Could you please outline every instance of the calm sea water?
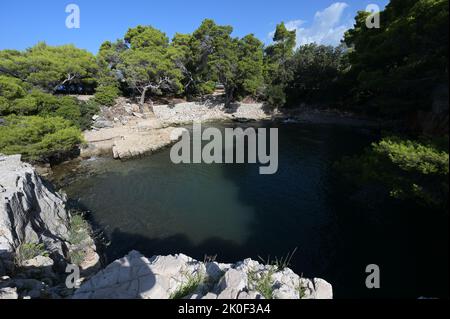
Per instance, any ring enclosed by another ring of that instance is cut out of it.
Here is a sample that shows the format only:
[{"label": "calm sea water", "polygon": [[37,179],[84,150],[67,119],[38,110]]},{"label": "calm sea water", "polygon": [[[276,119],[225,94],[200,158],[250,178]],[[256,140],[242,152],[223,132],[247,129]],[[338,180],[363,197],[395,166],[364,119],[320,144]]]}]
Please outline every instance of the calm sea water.
[{"label": "calm sea water", "polygon": [[[111,244],[104,251],[109,262],[135,249],[147,255],[184,253],[201,260],[206,256],[217,255],[217,261],[234,262],[247,257],[269,259],[283,256],[297,248],[290,267],[306,277],[322,277],[333,284],[336,298],[400,297],[405,298],[448,296],[448,218],[423,209],[377,196],[375,190],[354,191],[334,171],[333,163],[344,156],[360,153],[374,138],[372,134],[360,129],[329,125],[305,124],[279,124],[279,169],[276,175],[259,175],[258,164],[211,165],[202,164],[176,165],[171,163],[168,150],[144,158],[123,162],[105,159],[83,162],[64,188],[70,197],[92,212],[91,217],[105,232]],[[365,267],[370,264],[378,264],[381,270],[381,290],[368,290],[365,285]],[[62,168],[61,174],[68,177],[67,169]]]}]

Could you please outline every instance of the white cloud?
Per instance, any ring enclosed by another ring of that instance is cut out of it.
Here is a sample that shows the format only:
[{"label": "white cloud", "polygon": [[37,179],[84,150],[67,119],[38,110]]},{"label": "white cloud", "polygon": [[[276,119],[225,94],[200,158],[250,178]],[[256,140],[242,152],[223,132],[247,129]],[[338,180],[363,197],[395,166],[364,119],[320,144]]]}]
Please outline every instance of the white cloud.
[{"label": "white cloud", "polygon": [[[308,27],[304,27],[305,21],[301,20],[296,20],[290,21],[285,24],[288,30],[296,30],[297,34],[297,46],[316,42],[314,43],[329,45],[338,45],[343,37],[345,31],[352,27],[352,21],[342,21],[344,12],[349,5],[343,2],[336,2],[325,9],[321,11],[316,12],[312,24]],[[273,37],[274,32],[272,32],[268,35]]]},{"label": "white cloud", "polygon": [[305,21],[301,20],[292,20],[294,21],[290,21],[285,24],[286,28],[289,30],[297,29],[305,23]]}]

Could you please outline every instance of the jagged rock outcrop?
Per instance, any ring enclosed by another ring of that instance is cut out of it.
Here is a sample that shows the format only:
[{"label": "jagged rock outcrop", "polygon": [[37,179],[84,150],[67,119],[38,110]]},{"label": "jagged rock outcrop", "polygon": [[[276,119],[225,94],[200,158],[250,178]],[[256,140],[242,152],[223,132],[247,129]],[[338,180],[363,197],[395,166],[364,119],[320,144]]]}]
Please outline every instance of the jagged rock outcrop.
[{"label": "jagged rock outcrop", "polygon": [[94,242],[89,233],[88,224],[84,230],[81,226],[73,227],[73,218],[65,207],[65,197],[49,188],[31,165],[22,162],[20,155],[6,156],[0,155],[0,298],[55,298],[60,297],[56,291],[64,290],[65,266],[74,262],[75,255],[83,276],[96,269],[100,266],[99,259]]},{"label": "jagged rock outcrop", "polygon": [[46,187],[31,165],[22,162],[19,154],[11,156],[0,156],[0,254],[14,251],[21,243],[44,243],[46,250],[57,255],[63,256],[67,250],[66,241],[69,234],[69,224],[70,216],[65,207],[65,199],[59,194]]},{"label": "jagged rock outcrop", "polygon": [[175,298],[198,299],[259,299],[268,298],[291,299],[331,299],[333,295],[331,285],[322,279],[309,280],[300,277],[288,268],[280,270],[272,266],[263,265],[250,259],[234,264],[225,264],[214,262],[200,262],[182,254],[171,256],[155,256],[148,259],[136,251],[132,251],[126,256],[115,261],[83,284],[75,293],[73,298],[78,299],[162,299]]}]

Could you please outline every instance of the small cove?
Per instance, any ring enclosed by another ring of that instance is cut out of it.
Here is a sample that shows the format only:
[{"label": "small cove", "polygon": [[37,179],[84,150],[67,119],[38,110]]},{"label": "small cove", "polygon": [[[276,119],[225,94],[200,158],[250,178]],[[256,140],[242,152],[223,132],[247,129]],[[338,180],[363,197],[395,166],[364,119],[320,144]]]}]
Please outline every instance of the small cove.
[{"label": "small cove", "polygon": [[[264,259],[280,257],[297,248],[290,268],[306,277],[321,277],[332,282],[337,298],[378,297],[413,297],[446,295],[445,267],[448,263],[443,253],[448,244],[444,237],[442,217],[431,217],[424,225],[418,216],[426,212],[399,202],[387,199],[376,201],[362,193],[349,188],[336,172],[332,164],[344,156],[358,154],[373,141],[374,135],[365,129],[328,124],[269,124],[279,128],[279,169],[276,175],[259,175],[258,164],[197,164],[175,165],[171,163],[168,149],[150,156],[123,162],[105,158],[82,162],[74,173],[61,166],[55,173],[68,179],[62,182],[64,191],[91,212],[91,217],[104,231],[110,242],[105,251],[108,262],[120,257],[135,248],[146,255],[183,253],[203,261],[204,255],[215,256],[222,262],[233,262],[247,257]],[[382,272],[382,289],[372,292],[365,287],[365,267],[373,263],[378,264]]]}]

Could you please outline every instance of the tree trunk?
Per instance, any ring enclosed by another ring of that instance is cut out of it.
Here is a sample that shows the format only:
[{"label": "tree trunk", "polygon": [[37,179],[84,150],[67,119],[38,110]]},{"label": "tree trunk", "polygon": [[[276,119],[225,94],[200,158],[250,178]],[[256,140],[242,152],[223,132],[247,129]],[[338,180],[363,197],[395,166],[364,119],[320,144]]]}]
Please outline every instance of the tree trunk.
[{"label": "tree trunk", "polygon": [[150,112],[154,114],[153,106],[153,102],[150,97],[149,102],[149,108]]},{"label": "tree trunk", "polygon": [[148,89],[146,86],[143,90],[140,98],[139,107],[141,113],[144,113],[144,107],[146,94],[148,90]]},{"label": "tree trunk", "polygon": [[[145,87],[143,90],[143,91],[140,98],[139,107],[141,113],[144,113],[144,107],[146,96],[146,94],[150,87]],[[153,102],[149,97],[149,110],[153,113],[154,113],[153,108]]]},{"label": "tree trunk", "polygon": [[225,108],[229,108],[231,104],[232,100],[233,102],[234,89],[230,88],[232,89],[226,89],[225,92]]}]

